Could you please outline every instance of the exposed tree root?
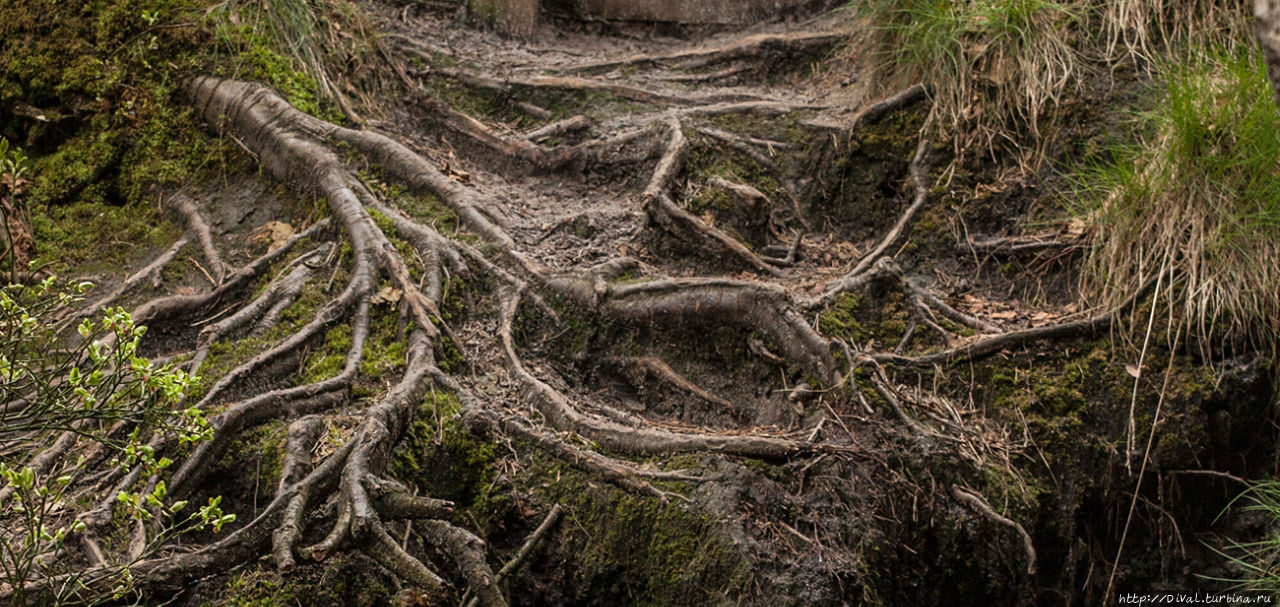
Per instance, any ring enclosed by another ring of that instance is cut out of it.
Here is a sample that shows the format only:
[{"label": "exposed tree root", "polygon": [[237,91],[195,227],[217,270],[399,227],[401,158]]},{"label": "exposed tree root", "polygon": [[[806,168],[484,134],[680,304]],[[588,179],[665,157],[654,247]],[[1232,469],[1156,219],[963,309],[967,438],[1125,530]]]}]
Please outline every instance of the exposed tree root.
[{"label": "exposed tree root", "polygon": [[964,345],[931,354],[912,357],[885,353],[878,353],[871,356],[878,362],[912,366],[922,366],[978,359],[1006,349],[1021,346],[1040,340],[1096,336],[1110,329],[1121,313],[1150,292],[1155,283],[1154,279],[1117,307],[1092,317],[1079,320],[1007,332],[975,340]]},{"label": "exposed tree root", "polygon": [[672,117],[668,122],[669,134],[669,143],[644,194],[646,202],[646,209],[657,223],[672,232],[690,234],[700,238],[728,252],[755,270],[779,277],[783,272],[761,259],[732,237],[720,230],[706,224],[686,210],[678,206],[670,197],[669,190],[672,181],[682,166],[687,143],[678,120]]},{"label": "exposed tree root", "polygon": [[503,323],[500,333],[508,367],[523,386],[522,396],[544,415],[549,424],[560,430],[571,430],[598,442],[612,450],[639,455],[696,451],[709,451],[762,458],[780,458],[814,449],[818,446],[776,437],[676,433],[654,428],[625,426],[613,421],[582,413],[559,391],[534,376],[527,368],[516,352],[512,331],[513,323],[520,300],[519,294],[510,294],[505,299],[503,310]]},{"label": "exposed tree root", "polygon": [[[494,584],[500,584],[521,566],[523,562],[542,539],[558,521],[564,510],[559,504],[555,504],[539,526],[529,536],[517,552],[502,568],[493,578]],[[476,597],[465,602],[465,607],[475,607],[481,599]]]},{"label": "exposed tree root", "polygon": [[564,70],[573,73],[601,73],[627,66],[674,66],[686,69],[696,69],[722,62],[749,59],[761,59],[766,53],[775,54],[782,52],[808,51],[829,48],[847,39],[848,32],[797,32],[779,35],[763,34],[748,36],[720,47],[705,49],[699,49],[663,55],[641,55],[614,61],[597,62],[580,65]]},{"label": "exposed tree root", "polygon": [[852,269],[842,277],[826,287],[821,295],[805,305],[811,309],[829,306],[839,294],[864,284],[867,279],[864,274],[883,257],[887,250],[896,243],[919,210],[928,200],[930,187],[927,180],[928,169],[924,162],[929,146],[929,140],[922,135],[917,146],[915,155],[911,163],[910,179],[914,192],[913,201],[903,212],[890,230],[871,251],[864,255]]},{"label": "exposed tree root", "polygon": [[642,103],[684,105],[699,105],[762,100],[760,96],[752,94],[717,94],[702,96],[686,95],[668,91],[661,91],[570,76],[539,77],[498,79],[449,68],[435,67],[423,74],[442,76],[472,87],[510,95],[515,89],[550,89],[560,91],[586,92],[606,94],[621,99]]},{"label": "exposed tree root", "polygon": [[183,217],[191,234],[193,234],[209,267],[207,270],[215,288],[223,280],[228,272],[228,268],[221,257],[213,243],[212,235],[208,226],[200,215],[195,201],[181,191],[170,196],[169,202]]},{"label": "exposed tree root", "polygon": [[918,83],[869,106],[857,115],[849,128],[854,130],[873,122],[892,112],[925,99],[928,95],[928,89],[922,84]]},{"label": "exposed tree root", "polygon": [[604,362],[618,367],[638,378],[637,384],[642,385],[647,376],[655,377],[663,384],[669,385],[677,389],[694,396],[711,404],[726,409],[733,409],[733,403],[710,393],[674,370],[664,361],[655,357],[608,357]]},{"label": "exposed tree root", "polygon": [[175,241],[173,245],[154,260],[138,271],[130,275],[116,288],[94,301],[71,320],[78,320],[93,314],[117,301],[122,295],[135,288],[144,281],[150,279],[153,287],[160,287],[162,269],[175,258],[179,251],[191,241],[184,235]]},{"label": "exposed tree root", "polygon": [[594,123],[589,117],[582,115],[575,115],[575,116],[559,121],[551,123],[531,131],[525,135],[525,139],[530,141],[537,142],[569,133],[588,129],[592,127]]},{"label": "exposed tree root", "polygon": [[951,494],[958,500],[994,522],[1014,529],[1019,535],[1025,552],[1027,563],[1026,567],[1028,575],[1034,575],[1037,569],[1036,560],[1036,552],[1030,535],[1021,524],[1001,515],[994,510],[981,495],[971,490],[952,485]]}]

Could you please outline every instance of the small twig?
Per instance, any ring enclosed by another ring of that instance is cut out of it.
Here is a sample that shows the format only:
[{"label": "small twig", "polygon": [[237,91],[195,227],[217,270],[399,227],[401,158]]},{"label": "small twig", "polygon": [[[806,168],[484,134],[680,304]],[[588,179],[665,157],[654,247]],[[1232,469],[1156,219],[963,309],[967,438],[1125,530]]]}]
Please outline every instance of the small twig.
[{"label": "small twig", "polygon": [[206,278],[214,287],[218,286],[218,283],[210,274],[194,257],[188,256],[188,260],[192,262],[196,267]]}]

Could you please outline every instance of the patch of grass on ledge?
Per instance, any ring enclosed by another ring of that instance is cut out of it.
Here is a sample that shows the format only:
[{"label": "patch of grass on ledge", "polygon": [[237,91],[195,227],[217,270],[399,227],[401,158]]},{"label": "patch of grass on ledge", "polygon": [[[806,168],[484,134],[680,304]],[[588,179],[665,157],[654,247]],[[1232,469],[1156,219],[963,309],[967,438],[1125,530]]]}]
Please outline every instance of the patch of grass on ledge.
[{"label": "patch of grass on ledge", "polygon": [[1163,68],[1154,108],[1138,117],[1132,145],[1115,151],[1111,160],[1079,172],[1076,210],[1096,228],[1095,245],[1087,259],[1084,286],[1102,303],[1116,303],[1167,268],[1174,273],[1178,308],[1203,337],[1246,337],[1260,343],[1275,344],[1280,324],[1280,117],[1259,52],[1218,50]]},{"label": "patch of grass on ledge", "polygon": [[1253,48],[1251,15],[1245,7],[1230,8],[1202,0],[865,0],[848,5],[864,22],[868,31],[849,46],[848,54],[866,58],[858,61],[874,86],[873,97],[885,96],[920,81],[929,87],[936,109],[935,126],[954,140],[956,151],[981,153],[1009,147],[1019,150],[1037,165],[1042,144],[1060,131],[1058,106],[1086,92],[1094,81],[1115,82],[1116,68],[1131,75],[1135,67],[1146,74],[1168,56],[1195,54],[1207,46],[1222,45],[1231,48]]}]

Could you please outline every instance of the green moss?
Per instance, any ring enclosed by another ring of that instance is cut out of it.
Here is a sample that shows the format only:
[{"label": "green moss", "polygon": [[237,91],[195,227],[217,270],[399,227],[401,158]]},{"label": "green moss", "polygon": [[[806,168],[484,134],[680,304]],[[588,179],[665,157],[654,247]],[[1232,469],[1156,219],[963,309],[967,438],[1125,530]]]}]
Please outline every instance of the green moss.
[{"label": "green moss", "polygon": [[296,380],[299,385],[321,381],[334,377],[342,371],[349,350],[352,344],[352,328],[350,324],[343,323],[332,328],[326,333],[322,345],[313,352],[309,353],[302,364],[302,372],[298,376]]},{"label": "green moss", "polygon": [[[246,475],[251,469],[255,473],[251,480],[241,480],[244,484],[243,489],[248,493],[247,500],[236,500],[230,503],[245,505],[256,503],[264,504],[269,501],[279,480],[283,458],[287,424],[277,418],[239,433],[229,446],[221,466],[226,469],[236,471],[236,478],[247,479]],[[252,517],[242,516],[247,520]]]},{"label": "green moss", "polygon": [[244,569],[228,577],[221,587],[199,593],[208,597],[200,602],[201,607],[295,607],[299,605],[334,607],[352,605],[389,605],[395,591],[385,573],[364,558],[355,554],[341,552],[328,558],[320,565],[303,565],[284,576],[272,567],[260,567]]},{"label": "green moss", "polygon": [[871,295],[841,294],[832,305],[819,316],[819,329],[823,334],[861,344],[873,339],[882,344],[895,345],[905,334],[910,313],[902,293],[896,290],[873,290]]},{"label": "green moss", "polygon": [[[303,111],[331,119],[341,119],[331,105],[318,100],[316,82],[288,57],[293,48],[268,34],[260,14],[268,3],[223,3],[212,8],[201,0],[65,0],[15,0],[0,5],[0,95],[8,112],[16,108],[41,118],[0,121],[0,135],[25,149],[32,156],[31,184],[23,198],[34,218],[41,258],[71,265],[88,257],[113,265],[144,251],[121,251],[120,243],[150,243],[154,240],[109,225],[86,223],[84,219],[116,206],[135,226],[158,225],[153,210],[163,187],[186,184],[247,167],[247,160],[230,140],[211,136],[182,98],[181,86],[194,74],[214,73],[270,83]],[[354,14],[325,14],[328,20],[352,19]]]},{"label": "green moss", "polygon": [[432,390],[419,408],[411,429],[394,456],[391,469],[398,479],[420,489],[422,494],[451,501],[458,505],[457,523],[469,526],[476,523],[484,533],[491,523],[502,517],[513,506],[512,497],[505,487],[496,486],[498,470],[495,464],[499,456],[498,445],[475,436],[465,428],[458,417],[461,405],[454,394]]},{"label": "green moss", "polygon": [[375,386],[384,388],[390,386],[390,379],[395,371],[401,370],[406,366],[407,342],[402,337],[399,327],[398,315],[390,313],[381,313],[376,315],[371,323],[370,332],[358,367],[361,383],[370,382]]},{"label": "green moss", "polygon": [[803,149],[811,145],[815,136],[813,131],[801,125],[802,121],[811,117],[812,113],[801,110],[764,120],[759,119],[759,117],[748,113],[728,113],[711,117],[711,122],[720,129],[741,135],[769,139],[792,145]]},{"label": "green moss", "polygon": [[733,199],[723,190],[719,188],[707,187],[699,190],[696,195],[687,200],[686,205],[691,212],[700,214],[705,212],[724,211],[729,210],[733,205]]},{"label": "green moss", "polygon": [[233,341],[219,340],[210,346],[209,354],[198,375],[198,380],[188,392],[188,402],[197,402],[205,395],[210,387],[220,378],[240,364],[269,347],[271,343],[267,338],[245,338]]},{"label": "green moss", "polygon": [[167,247],[179,236],[177,228],[160,220],[153,204],[137,204],[120,206],[99,202],[85,202],[80,204],[52,207],[47,214],[37,213],[32,215],[32,226],[36,243],[35,261],[39,265],[49,264],[54,271],[63,271],[70,266],[78,266],[87,271],[119,267],[124,261],[140,256],[154,248]]},{"label": "green moss", "polygon": [[870,334],[856,318],[856,314],[862,307],[862,299],[859,295],[843,294],[837,298],[836,302],[819,316],[819,328],[824,335],[840,338],[855,343],[864,343],[870,338]]},{"label": "green moss", "polygon": [[743,590],[748,582],[748,566],[743,556],[721,532],[717,523],[695,507],[675,501],[663,502],[655,498],[635,496],[612,488],[599,486],[576,471],[556,469],[559,481],[550,488],[551,497],[566,506],[568,520],[559,527],[560,540],[568,553],[573,555],[574,576],[584,594],[604,603],[643,605],[697,605],[716,602]]},{"label": "green moss", "polygon": [[713,177],[717,177],[753,186],[772,199],[778,199],[785,195],[785,191],[769,171],[753,159],[734,150],[726,150],[716,146],[699,143],[700,136],[689,149],[686,165],[686,173],[690,182],[701,183]]}]

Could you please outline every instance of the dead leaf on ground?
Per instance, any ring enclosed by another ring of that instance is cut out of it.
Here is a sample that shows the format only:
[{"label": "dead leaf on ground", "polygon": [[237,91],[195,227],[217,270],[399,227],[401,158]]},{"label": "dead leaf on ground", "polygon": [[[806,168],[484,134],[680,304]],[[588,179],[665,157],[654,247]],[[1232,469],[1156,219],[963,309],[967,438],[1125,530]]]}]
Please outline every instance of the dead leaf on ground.
[{"label": "dead leaf on ground", "polygon": [[273,249],[285,242],[296,233],[292,226],[284,222],[272,220],[253,230],[250,234],[249,238],[251,243],[255,245],[267,244],[269,248]]},{"label": "dead leaf on ground", "polygon": [[386,286],[373,296],[370,301],[374,305],[385,303],[393,304],[398,303],[402,295],[402,291],[392,287]]}]

